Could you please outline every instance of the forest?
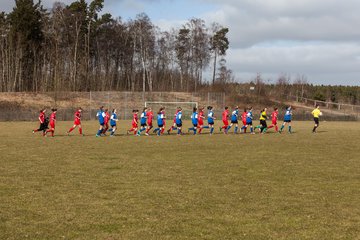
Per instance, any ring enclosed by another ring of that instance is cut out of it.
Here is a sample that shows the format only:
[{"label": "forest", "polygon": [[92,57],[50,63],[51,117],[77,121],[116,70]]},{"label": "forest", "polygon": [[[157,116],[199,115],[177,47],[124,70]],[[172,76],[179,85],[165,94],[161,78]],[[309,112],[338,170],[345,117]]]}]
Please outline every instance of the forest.
[{"label": "forest", "polygon": [[[356,104],[360,104],[360,93],[359,86],[319,86],[308,83],[306,75],[292,76],[282,74],[270,84],[261,78],[261,74],[254,73],[254,78],[245,83],[236,82],[233,72],[226,66],[226,54],[230,44],[228,37],[229,29],[217,23],[208,23],[198,18],[192,18],[180,27],[165,31],[156,26],[145,13],[140,13],[133,19],[124,20],[119,16],[114,16],[103,11],[105,0],[75,0],[69,4],[57,2],[49,9],[45,9],[40,1],[26,0],[15,0],[15,6],[10,13],[0,12],[0,92],[17,92],[98,91],[180,91],[187,92],[210,91],[221,91],[232,95],[247,94],[249,86],[256,86],[256,94],[264,96],[275,96],[280,97],[288,94],[320,100]],[[203,72],[211,72],[205,78]]]}]

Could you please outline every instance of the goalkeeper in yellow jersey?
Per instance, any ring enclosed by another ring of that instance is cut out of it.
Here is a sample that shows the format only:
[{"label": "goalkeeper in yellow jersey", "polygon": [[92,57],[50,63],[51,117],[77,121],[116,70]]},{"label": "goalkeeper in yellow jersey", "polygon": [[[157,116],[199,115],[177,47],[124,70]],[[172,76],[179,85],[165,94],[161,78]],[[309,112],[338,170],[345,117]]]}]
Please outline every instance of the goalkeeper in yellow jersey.
[{"label": "goalkeeper in yellow jersey", "polygon": [[312,112],[312,114],[314,118],[314,123],[315,121],[314,127],[312,132],[315,133],[316,133],[316,130],[319,126],[319,118],[322,114],[322,113],[319,108],[320,108],[319,105],[316,105],[316,107]]}]

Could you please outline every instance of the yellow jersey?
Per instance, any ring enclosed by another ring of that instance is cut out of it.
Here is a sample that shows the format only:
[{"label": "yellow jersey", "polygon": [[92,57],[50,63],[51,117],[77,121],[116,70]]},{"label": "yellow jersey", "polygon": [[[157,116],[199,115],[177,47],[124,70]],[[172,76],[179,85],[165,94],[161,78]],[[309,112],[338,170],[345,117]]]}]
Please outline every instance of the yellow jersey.
[{"label": "yellow jersey", "polygon": [[261,111],[260,120],[266,120],[267,118],[267,116],[266,111],[263,111],[262,113]]},{"label": "yellow jersey", "polygon": [[313,114],[314,118],[319,118],[320,113],[321,111],[317,108],[312,111],[312,116]]}]

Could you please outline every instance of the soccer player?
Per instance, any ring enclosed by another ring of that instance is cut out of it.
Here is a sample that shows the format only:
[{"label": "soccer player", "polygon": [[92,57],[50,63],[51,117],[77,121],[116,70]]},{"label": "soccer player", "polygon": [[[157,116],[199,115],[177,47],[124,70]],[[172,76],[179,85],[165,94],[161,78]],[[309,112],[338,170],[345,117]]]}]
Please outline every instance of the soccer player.
[{"label": "soccer player", "polygon": [[176,112],[174,115],[173,121],[173,125],[167,130],[167,132],[169,135],[172,130],[176,130],[177,129],[176,118],[177,115],[180,107],[177,107]]},{"label": "soccer player", "polygon": [[104,129],[102,133],[104,135],[106,135],[107,130],[109,129],[109,125],[110,117],[109,110],[107,109],[105,109],[104,114],[105,112],[104,123]]},{"label": "soccer player", "polygon": [[291,127],[292,116],[292,107],[290,106],[289,105],[286,109],[286,111],[284,117],[284,121],[280,129],[279,133],[282,133],[283,129],[284,128],[287,123],[288,125],[288,131],[291,135],[292,131],[292,125]]},{"label": "soccer player", "polygon": [[228,126],[227,131],[227,133],[229,129],[234,125],[235,125],[235,128],[234,133],[237,134],[238,128],[238,123],[239,109],[238,111],[239,107],[237,105],[232,113],[231,118],[231,124]]},{"label": "soccer player", "polygon": [[197,109],[195,106],[193,109],[193,114],[192,112],[191,118],[193,126],[192,128],[188,128],[188,131],[192,130],[194,133],[195,136],[197,132],[198,122],[198,116]]},{"label": "soccer player", "polygon": [[46,132],[46,134],[49,132],[51,132],[51,136],[54,137],[55,128],[56,118],[56,114],[57,110],[58,109],[54,108],[50,110],[52,110],[52,112],[50,116],[50,130],[49,128]]},{"label": "soccer player", "polygon": [[165,116],[164,107],[161,107],[158,112],[157,115],[157,120],[158,128],[157,128],[153,131],[157,133],[157,136],[159,136],[163,133],[165,129],[164,122],[166,118]]},{"label": "soccer player", "polygon": [[78,108],[74,115],[74,123],[72,127],[71,127],[67,133],[69,135],[77,126],[79,130],[79,134],[83,136],[85,135],[82,132],[81,122],[81,118],[82,108],[80,108],[82,107]]},{"label": "soccer player", "polygon": [[203,127],[206,128],[210,128],[210,135],[212,135],[214,130],[214,121],[216,118],[214,116],[214,111],[213,113],[214,108],[212,106],[208,106],[208,117],[207,122],[208,120],[208,126]]},{"label": "soccer player", "polygon": [[138,126],[138,112],[140,111],[136,110],[131,111],[133,112],[132,127],[132,128],[127,131],[127,135],[128,134],[131,132],[133,132],[134,136],[137,132]]},{"label": "soccer player", "polygon": [[146,114],[147,118],[147,127],[146,134],[148,135],[150,130],[153,128],[153,120],[154,116],[153,112],[151,108],[149,108]]},{"label": "soccer player", "polygon": [[251,134],[255,134],[255,133],[253,129],[252,120],[253,122],[253,112],[252,114],[253,108],[251,107],[249,107],[247,112],[246,121],[246,126],[245,126],[247,129],[247,126],[250,126],[250,132]]},{"label": "soccer player", "polygon": [[110,136],[114,136],[115,132],[117,129],[117,121],[118,123],[117,110],[115,109],[113,109],[112,112],[110,119],[110,123],[111,129],[108,131],[112,131],[111,132]]},{"label": "soccer player", "polygon": [[96,135],[96,137],[100,137],[103,132],[105,128],[105,119],[106,115],[103,109],[105,107],[101,106],[99,109],[99,110],[96,115],[98,117],[99,125],[99,129]]},{"label": "soccer player", "polygon": [[204,118],[205,120],[204,113],[204,107],[202,107],[199,109],[198,116],[198,129],[199,129],[198,133],[201,134],[203,128],[207,128],[209,127],[203,126],[204,124]]},{"label": "soccer player", "polygon": [[31,132],[34,134],[36,132],[42,131],[43,132],[42,135],[45,136],[47,128],[47,124],[48,124],[46,121],[46,117],[45,115],[46,109],[41,109],[39,115],[38,119],[40,123],[40,127],[37,129],[35,129]]},{"label": "soccer player", "polygon": [[260,119],[260,125],[256,126],[255,129],[259,129],[259,133],[263,134],[266,133],[267,127],[267,122],[266,124],[267,116],[267,112],[266,114],[267,108],[265,108],[261,111],[259,121]]},{"label": "soccer player", "polygon": [[269,129],[275,127],[275,131],[278,132],[277,120],[278,118],[278,108],[274,108],[274,111],[271,113],[272,123],[268,128]]},{"label": "soccer player", "polygon": [[[138,136],[142,135],[141,134],[141,132],[145,131],[147,127],[147,109],[146,106],[143,110],[142,115],[141,113],[140,120],[141,128],[138,130],[137,135]],[[148,136],[150,134],[146,133],[144,134]]]},{"label": "soccer player", "polygon": [[316,130],[319,126],[319,116],[323,115],[322,114],[322,111],[321,113],[319,105],[316,105],[316,107],[312,112],[312,114],[314,118],[314,127],[312,131],[312,133],[316,133]]},{"label": "soccer player", "polygon": [[222,119],[224,126],[219,128],[221,132],[224,128],[224,134],[227,134],[227,132],[229,124],[228,120],[229,116],[229,111],[227,105],[224,109],[224,110],[222,114]]},{"label": "soccer player", "polygon": [[246,133],[247,127],[246,121],[247,115],[247,110],[245,107],[244,110],[241,116],[243,127],[242,125],[241,132],[242,130],[245,134]]},{"label": "soccer player", "polygon": [[177,134],[179,137],[182,133],[182,108],[180,107],[179,106],[178,111],[176,115],[176,123],[178,131]]}]

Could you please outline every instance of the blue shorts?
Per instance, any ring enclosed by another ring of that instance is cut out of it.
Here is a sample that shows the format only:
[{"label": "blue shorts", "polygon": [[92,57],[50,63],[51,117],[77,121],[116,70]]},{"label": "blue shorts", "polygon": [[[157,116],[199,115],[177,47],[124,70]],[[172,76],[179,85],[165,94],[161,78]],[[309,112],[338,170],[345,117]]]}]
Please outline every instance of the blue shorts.
[{"label": "blue shorts", "polygon": [[209,125],[213,125],[215,123],[213,122],[208,122]]},{"label": "blue shorts", "polygon": [[252,121],[250,122],[246,122],[247,125],[252,125]]}]

